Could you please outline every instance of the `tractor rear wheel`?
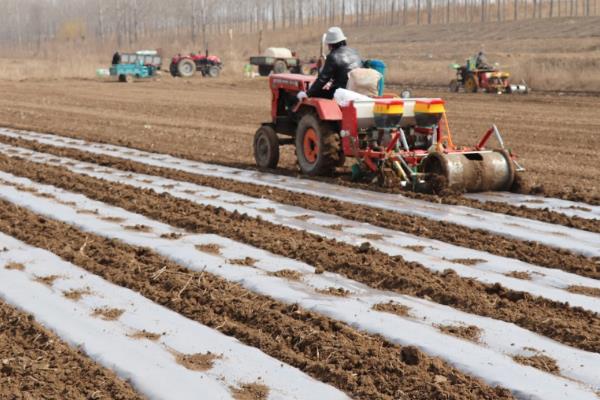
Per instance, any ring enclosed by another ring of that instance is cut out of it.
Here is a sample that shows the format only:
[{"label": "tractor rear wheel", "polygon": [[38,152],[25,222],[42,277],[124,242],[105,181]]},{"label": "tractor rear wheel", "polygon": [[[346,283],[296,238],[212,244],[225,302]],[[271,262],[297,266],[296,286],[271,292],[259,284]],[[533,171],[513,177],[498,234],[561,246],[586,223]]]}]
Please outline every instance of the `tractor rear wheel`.
[{"label": "tractor rear wheel", "polygon": [[478,84],[476,78],[473,74],[471,74],[466,77],[464,84],[465,91],[468,93],[476,93],[478,89]]},{"label": "tractor rear wheel", "polygon": [[177,70],[180,76],[183,77],[188,78],[193,76],[196,71],[196,65],[193,60],[187,59],[183,59],[178,63],[177,68]]},{"label": "tractor rear wheel", "polygon": [[340,163],[342,158],[340,154],[341,144],[339,134],[332,129],[328,124],[322,121],[314,113],[309,113],[302,117],[297,127],[295,140],[296,154],[299,166],[302,172],[310,176],[323,175],[330,175]]},{"label": "tractor rear wheel", "polygon": [[264,77],[269,75],[272,69],[271,66],[267,65],[259,65],[258,68],[259,75]]},{"label": "tractor rear wheel", "polygon": [[288,68],[286,63],[282,60],[278,60],[274,63],[273,68],[273,72],[277,74],[284,73],[288,72]]},{"label": "tractor rear wheel", "polygon": [[275,131],[270,125],[263,125],[256,131],[254,139],[254,155],[257,166],[261,168],[276,168],[279,160],[279,140]]}]

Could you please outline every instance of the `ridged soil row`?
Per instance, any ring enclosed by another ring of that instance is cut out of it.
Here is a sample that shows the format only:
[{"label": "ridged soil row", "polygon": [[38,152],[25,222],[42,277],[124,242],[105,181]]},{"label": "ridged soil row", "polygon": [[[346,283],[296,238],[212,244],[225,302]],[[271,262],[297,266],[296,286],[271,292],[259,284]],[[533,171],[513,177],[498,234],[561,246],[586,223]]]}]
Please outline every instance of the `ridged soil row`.
[{"label": "ridged soil row", "polygon": [[119,400],[140,400],[144,398],[135,392],[130,385],[116,376],[113,372],[98,365],[81,352],[69,346],[54,334],[36,322],[32,316],[0,301],[0,399],[62,399],[66,400],[104,398]]},{"label": "ridged soil row", "polygon": [[[588,277],[600,279],[600,261],[534,242],[527,242],[508,238],[482,230],[478,230],[440,221],[436,221],[420,217],[405,215],[365,205],[360,206],[320,197],[291,192],[276,188],[272,188],[218,178],[198,175],[166,168],[154,167],[139,163],[109,156],[97,155],[72,149],[60,148],[23,140],[9,138],[0,136],[0,142],[60,156],[67,157],[132,172],[158,176],[194,183],[259,198],[266,197],[278,202],[336,215],[347,219],[369,223],[383,227],[442,241],[460,246],[483,251],[500,256],[518,259],[525,262],[541,266],[558,269]],[[531,210],[536,215],[546,214],[544,210]]]},{"label": "ridged soil row", "polygon": [[0,169],[10,173],[86,195],[90,198],[110,204],[192,232],[213,233],[269,251],[273,253],[303,261],[320,269],[338,273],[376,288],[424,298],[468,312],[513,323],[561,342],[587,351],[600,352],[600,316],[588,311],[534,296],[526,293],[509,290],[499,285],[486,285],[476,281],[462,278],[453,272],[435,273],[416,263],[408,263],[399,256],[393,257],[371,248],[368,244],[358,247],[348,245],[246,216],[176,198],[165,193],[158,194],[151,190],[144,190],[72,173],[66,169],[0,156]]},{"label": "ridged soil row", "polygon": [[344,324],[301,309],[297,306],[280,303],[268,297],[255,294],[206,272],[192,272],[158,255],[148,248],[135,247],[79,230],[67,224],[42,217],[26,209],[0,200],[0,230],[33,246],[42,248],[111,282],[135,291],[153,301],[196,321],[216,329],[295,367],[322,381],[335,386],[357,399],[393,399],[398,398],[423,399],[513,399],[512,395],[505,389],[491,387],[458,371],[437,358],[427,356],[414,347],[402,347],[388,343],[380,337],[365,335]]}]

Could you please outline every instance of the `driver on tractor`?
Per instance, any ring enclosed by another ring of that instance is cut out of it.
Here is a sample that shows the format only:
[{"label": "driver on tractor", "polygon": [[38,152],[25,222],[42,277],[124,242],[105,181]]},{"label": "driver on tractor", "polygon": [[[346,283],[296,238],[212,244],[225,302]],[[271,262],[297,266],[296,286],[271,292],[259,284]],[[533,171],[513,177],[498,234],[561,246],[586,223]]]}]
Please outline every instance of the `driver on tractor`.
[{"label": "driver on tractor", "polygon": [[[362,59],[357,51],[347,46],[346,38],[342,30],[338,27],[330,27],[325,36],[325,43],[328,45],[330,52],[326,59],[325,63],[316,80],[310,87],[308,92],[299,92],[297,96],[298,100],[308,97],[315,97],[332,99],[337,88],[346,88],[348,81],[348,73],[355,69],[363,67]],[[330,84],[329,88],[325,87]]]},{"label": "driver on tractor", "polygon": [[483,51],[479,51],[479,52],[476,57],[475,65],[477,69],[490,69],[491,67],[488,63],[487,57],[485,55]]}]

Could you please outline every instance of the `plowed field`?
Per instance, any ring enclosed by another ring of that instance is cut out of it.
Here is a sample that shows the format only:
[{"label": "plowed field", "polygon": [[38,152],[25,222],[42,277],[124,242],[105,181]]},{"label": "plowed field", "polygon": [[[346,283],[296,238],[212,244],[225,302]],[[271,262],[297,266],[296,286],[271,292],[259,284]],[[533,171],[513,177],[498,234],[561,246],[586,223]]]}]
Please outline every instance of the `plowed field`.
[{"label": "plowed field", "polygon": [[598,98],[545,95],[497,96],[416,92],[421,96],[444,96],[455,140],[468,145],[495,122],[527,170],[522,193],[438,196],[407,193],[349,182],[346,167],[337,176],[312,180],[298,175],[292,150],[285,148],[279,170],[256,171],[251,146],[254,130],[270,115],[266,80],[174,80],[166,76],[159,81],[122,84],[95,81],[1,82],[0,117],[0,398],[107,398],[196,399],[279,399],[598,399],[600,388],[600,174]]}]

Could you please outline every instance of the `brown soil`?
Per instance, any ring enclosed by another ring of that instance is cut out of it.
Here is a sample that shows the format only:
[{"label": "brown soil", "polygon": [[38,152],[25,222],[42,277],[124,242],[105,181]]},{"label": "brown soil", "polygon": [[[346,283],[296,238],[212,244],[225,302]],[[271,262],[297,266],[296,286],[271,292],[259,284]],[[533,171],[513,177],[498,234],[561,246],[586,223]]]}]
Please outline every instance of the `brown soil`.
[{"label": "brown soil", "polygon": [[245,384],[238,388],[231,388],[234,400],[267,400],[269,392],[269,388],[263,384],[255,383]]},{"label": "brown soil", "polygon": [[549,373],[558,374],[561,372],[555,360],[545,355],[538,354],[531,356],[514,356],[513,359],[517,362],[521,364],[533,367]]},{"label": "brown soil", "polygon": [[[586,257],[574,254],[566,250],[557,249],[534,242],[525,242],[507,238],[482,230],[477,230],[440,221],[435,221],[419,217],[404,215],[389,211],[370,207],[366,205],[358,206],[315,196],[298,194],[275,188],[269,188],[266,192],[264,187],[255,185],[187,173],[164,168],[157,168],[112,157],[99,156],[84,152],[47,146],[20,140],[8,139],[0,137],[0,142],[7,142],[23,147],[109,166],[138,173],[163,176],[168,178],[191,182],[260,198],[265,196],[278,202],[335,215],[351,220],[366,222],[390,229],[438,240],[457,245],[487,252],[504,257],[515,258],[525,262],[556,269],[560,269],[585,276],[600,279],[600,263]],[[423,251],[423,246],[406,246],[413,251]],[[297,219],[308,219],[305,215]]]},{"label": "brown soil", "polygon": [[398,304],[391,302],[387,303],[380,303],[373,306],[373,310],[391,313],[402,317],[406,317],[410,316],[410,308],[404,305]]},{"label": "brown soil", "polygon": [[283,278],[294,281],[300,281],[302,278],[302,274],[297,271],[287,269],[283,269],[278,271],[269,273],[270,276],[273,276]]},{"label": "brown soil", "polygon": [[61,277],[57,275],[49,275],[47,276],[36,276],[34,280],[37,282],[41,283],[48,286],[51,286],[55,283],[53,282]]},{"label": "brown soil", "polygon": [[468,266],[474,266],[481,263],[485,262],[485,260],[477,259],[459,258],[455,258],[457,259],[446,259],[451,262]]},{"label": "brown soil", "polygon": [[424,251],[426,247],[425,246],[417,245],[414,245],[410,246],[405,246],[402,248],[416,252],[420,252],[419,253]]},{"label": "brown soil", "polygon": [[228,263],[235,265],[240,265],[244,266],[253,267],[257,261],[257,260],[254,259],[250,257],[246,257],[242,259],[230,259],[229,258]]},{"label": "brown soil", "polygon": [[121,380],[111,371],[100,366],[78,351],[70,347],[59,338],[35,322],[33,317],[17,310],[0,301],[0,399],[63,399],[68,400],[95,399],[140,400],[144,398],[137,394],[129,384]]},{"label": "brown soil", "polygon": [[[502,389],[489,387],[477,380],[463,374],[438,359],[421,354],[416,360],[405,356],[405,348],[385,342],[380,337],[365,335],[344,324],[301,309],[294,305],[287,305],[247,291],[238,285],[230,283],[208,273],[192,272],[157,255],[151,249],[128,246],[116,241],[81,232],[68,225],[36,215],[23,208],[0,201],[0,230],[31,245],[43,248],[111,282],[138,292],[149,299],[185,316],[218,330],[302,370],[317,379],[336,386],[357,399],[393,399],[409,393],[416,400],[457,398],[464,399],[512,399],[510,393]],[[188,290],[175,300],[174,292],[185,285],[191,275],[194,278]],[[447,377],[447,382],[431,386],[436,375]],[[87,241],[89,245],[83,255],[78,249]]]},{"label": "brown soil", "polygon": [[85,289],[74,289],[67,291],[63,292],[64,297],[74,301],[78,301],[85,296],[93,293],[87,288]]},{"label": "brown soil", "polygon": [[207,253],[216,255],[220,255],[221,246],[220,246],[216,244],[200,244],[202,245],[198,245],[194,246],[200,251]]},{"label": "brown soil", "polygon": [[133,231],[144,232],[151,232],[152,230],[150,227],[143,225],[138,224],[136,225],[123,226],[124,229]]},{"label": "brown soil", "polygon": [[15,270],[22,271],[26,268],[25,267],[24,265],[20,263],[11,262],[5,265],[5,269],[10,270]]},{"label": "brown soil", "polygon": [[93,311],[92,316],[102,318],[103,320],[110,321],[118,320],[124,312],[125,311],[121,309],[111,308],[97,308]]},{"label": "brown soil", "polygon": [[164,239],[175,240],[180,239],[183,235],[179,233],[164,233],[166,234],[161,234],[161,236],[160,237]]},{"label": "brown soil", "polygon": [[460,338],[475,342],[478,342],[481,334],[481,330],[479,327],[472,325],[467,326],[459,325],[441,325],[437,328],[443,332]]},{"label": "brown soil", "polygon": [[377,241],[382,240],[386,237],[385,236],[380,234],[363,234],[362,237],[369,240],[373,240]]},{"label": "brown soil", "polygon": [[580,294],[596,297],[600,298],[600,289],[582,286],[571,286],[566,289],[570,292]]},{"label": "brown soil", "polygon": [[324,289],[317,289],[316,292],[319,293],[323,294],[336,296],[341,297],[345,297],[350,296],[351,292],[342,288],[328,287],[330,288]]},{"label": "brown soil", "polygon": [[370,248],[368,243],[358,248],[314,235],[271,224],[261,220],[211,207],[205,207],[164,194],[157,195],[152,192],[70,173],[61,168],[44,166],[19,160],[8,160],[0,155],[0,168],[19,175],[24,175],[34,180],[59,186],[65,189],[80,192],[91,197],[193,232],[214,233],[261,248],[268,251],[305,262],[320,269],[338,273],[376,288],[424,298],[468,312],[513,323],[566,344],[590,351],[600,351],[600,316],[588,311],[516,291],[508,290],[500,285],[486,285],[476,281],[462,278],[451,271],[436,274],[416,263],[407,263],[400,257],[392,257]]},{"label": "brown soil", "polygon": [[532,278],[530,273],[523,271],[514,271],[504,274],[509,277],[512,277],[517,279],[526,280],[531,280]]},{"label": "brown soil", "polygon": [[[169,79],[114,89],[114,84],[89,80],[76,80],[0,82],[0,91],[12,95],[0,100],[0,125],[17,128],[54,133],[96,141],[102,141],[217,163],[224,163],[254,168],[251,140],[260,123],[269,120],[270,98],[265,80],[220,82],[203,80],[182,82]],[[535,92],[527,96],[475,96],[420,90],[418,96],[440,96],[448,100],[447,111],[457,144],[473,144],[496,120],[508,146],[519,154],[527,172],[531,190],[557,197],[600,204],[600,187],[597,180],[600,170],[595,149],[600,148],[600,138],[588,133],[600,129],[600,115],[587,112],[600,106],[599,97],[551,96]],[[296,166],[292,148],[284,147],[280,161],[281,173],[296,173]],[[165,114],[164,98],[175,98],[180,101]],[[569,126],[569,135],[565,134],[564,126]],[[140,104],[139,98],[145,98],[144,104]],[[561,149],[560,158],[555,149]],[[196,95],[200,89],[204,96]]]},{"label": "brown soil", "polygon": [[140,340],[144,339],[152,341],[158,341],[162,335],[158,333],[149,332],[145,330],[140,330],[142,331],[137,331],[128,335],[129,337]]},{"label": "brown soil", "polygon": [[207,371],[212,369],[214,361],[222,357],[220,356],[209,352],[204,354],[203,353],[191,354],[177,354],[176,359],[177,363],[181,365],[190,370],[197,371]]}]

